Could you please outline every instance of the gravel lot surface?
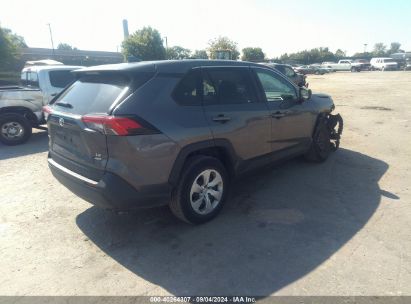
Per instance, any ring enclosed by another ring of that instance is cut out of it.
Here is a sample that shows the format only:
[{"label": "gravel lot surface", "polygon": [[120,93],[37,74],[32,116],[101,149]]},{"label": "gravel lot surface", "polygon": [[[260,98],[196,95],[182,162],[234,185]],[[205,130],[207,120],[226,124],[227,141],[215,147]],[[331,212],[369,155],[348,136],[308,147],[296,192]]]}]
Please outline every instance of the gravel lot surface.
[{"label": "gravel lot surface", "polygon": [[73,195],[53,178],[47,167],[47,132],[37,131],[27,144],[14,147],[0,146],[0,291],[2,295],[231,295],[411,295],[411,72],[363,72],[359,73],[334,73],[329,75],[309,77],[310,88],[333,96],[337,109],[346,120],[341,148],[324,164],[311,164],[297,159],[249,176],[236,183],[226,207],[217,219],[205,225],[193,227],[175,219],[167,208],[145,210],[119,216],[96,208]]}]

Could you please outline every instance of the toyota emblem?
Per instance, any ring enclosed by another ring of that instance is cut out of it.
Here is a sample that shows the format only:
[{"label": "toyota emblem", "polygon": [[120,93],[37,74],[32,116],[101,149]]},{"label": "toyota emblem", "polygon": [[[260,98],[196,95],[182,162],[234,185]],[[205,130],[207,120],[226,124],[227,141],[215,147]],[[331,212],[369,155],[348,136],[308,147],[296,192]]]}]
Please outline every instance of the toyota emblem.
[{"label": "toyota emblem", "polygon": [[64,119],[63,118],[59,118],[59,124],[62,128],[64,125]]}]

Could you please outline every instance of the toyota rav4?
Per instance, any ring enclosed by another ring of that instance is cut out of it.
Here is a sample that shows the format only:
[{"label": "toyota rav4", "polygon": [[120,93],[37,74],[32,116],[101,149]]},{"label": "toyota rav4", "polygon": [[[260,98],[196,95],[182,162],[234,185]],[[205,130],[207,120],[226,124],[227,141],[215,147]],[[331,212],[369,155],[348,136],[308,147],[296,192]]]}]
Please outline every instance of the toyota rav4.
[{"label": "toyota rav4", "polygon": [[185,221],[196,224],[206,222],[217,215],[226,200],[230,183],[234,178],[250,170],[281,159],[302,155],[310,160],[320,162],[326,160],[332,150],[337,147],[342,129],[342,121],[339,116],[330,114],[334,108],[333,100],[327,95],[315,94],[290,82],[285,76],[271,68],[247,62],[198,60],[130,63],[92,67],[74,71],[77,80],[44,108],[50,134],[48,164],[53,174],[63,185],[82,198],[102,208],[120,211],[168,204],[175,215]]}]

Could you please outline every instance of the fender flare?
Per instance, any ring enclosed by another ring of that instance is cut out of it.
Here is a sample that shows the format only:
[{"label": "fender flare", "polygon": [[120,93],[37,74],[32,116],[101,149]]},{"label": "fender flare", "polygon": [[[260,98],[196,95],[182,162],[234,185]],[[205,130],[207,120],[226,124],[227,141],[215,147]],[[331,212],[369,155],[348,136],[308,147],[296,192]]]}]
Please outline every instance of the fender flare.
[{"label": "fender flare", "polygon": [[168,179],[169,184],[175,187],[178,183],[180,175],[188,158],[197,152],[201,153],[202,150],[213,149],[223,149],[225,153],[228,157],[230,162],[230,166],[234,172],[230,172],[231,174],[235,174],[237,168],[240,160],[236,154],[232,145],[228,140],[224,139],[212,139],[194,143],[193,143],[183,147],[180,151],[174,163]]}]

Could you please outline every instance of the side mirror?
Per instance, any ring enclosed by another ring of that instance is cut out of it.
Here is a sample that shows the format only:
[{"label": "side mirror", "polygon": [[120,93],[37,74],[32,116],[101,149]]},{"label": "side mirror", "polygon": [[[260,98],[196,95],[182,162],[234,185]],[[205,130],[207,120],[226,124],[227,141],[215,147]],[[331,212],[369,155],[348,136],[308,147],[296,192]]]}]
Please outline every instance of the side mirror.
[{"label": "side mirror", "polygon": [[303,88],[305,87],[300,87],[299,91],[300,95],[300,99],[302,103],[303,102],[310,99],[312,95],[312,93],[311,89]]}]

